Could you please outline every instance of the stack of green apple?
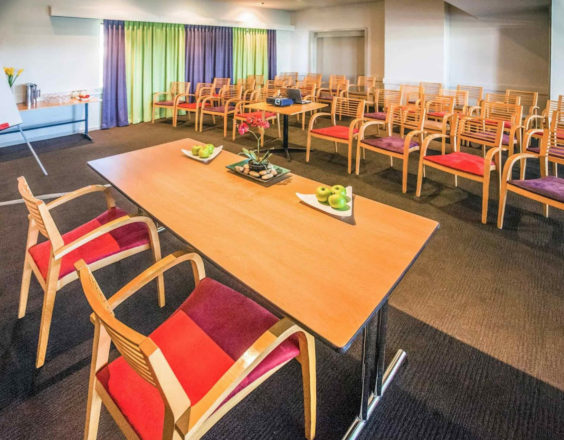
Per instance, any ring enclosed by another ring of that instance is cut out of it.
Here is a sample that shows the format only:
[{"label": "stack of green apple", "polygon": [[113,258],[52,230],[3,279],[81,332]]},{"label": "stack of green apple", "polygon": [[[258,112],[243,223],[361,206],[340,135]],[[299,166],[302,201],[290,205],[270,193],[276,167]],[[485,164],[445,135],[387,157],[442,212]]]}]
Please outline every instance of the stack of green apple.
[{"label": "stack of green apple", "polygon": [[207,144],[203,145],[194,145],[191,150],[192,155],[203,159],[210,157],[211,155],[214,151],[215,146],[212,144]]},{"label": "stack of green apple", "polygon": [[346,194],[346,188],[342,185],[335,185],[331,187],[322,185],[317,188],[315,194],[318,201],[323,204],[328,204],[331,208],[342,211],[349,209],[348,203],[350,199]]}]

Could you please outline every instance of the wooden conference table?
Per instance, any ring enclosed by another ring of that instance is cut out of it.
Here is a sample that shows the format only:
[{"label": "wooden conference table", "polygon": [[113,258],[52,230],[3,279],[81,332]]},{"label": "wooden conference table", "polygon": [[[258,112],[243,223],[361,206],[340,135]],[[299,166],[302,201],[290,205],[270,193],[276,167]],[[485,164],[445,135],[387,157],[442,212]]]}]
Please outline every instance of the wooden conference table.
[{"label": "wooden conference table", "polygon": [[438,226],[437,222],[358,196],[354,197],[354,224],[345,222],[316,210],[300,202],[295,193],[312,193],[320,183],[295,175],[267,188],[230,172],[224,166],[241,160],[240,156],[224,151],[207,165],[183,156],[179,149],[201,143],[190,138],[88,162],[90,167],[146,212],[213,262],[257,292],[262,304],[279,315],[288,316],[317,338],[340,352],[346,351],[359,333],[364,337],[361,409],[344,438],[355,438],[405,357],[405,352],[399,350],[389,367],[384,372],[384,355],[388,296],[418,256]]},{"label": "wooden conference table", "polygon": [[[265,102],[260,102],[246,105],[246,108],[259,111],[277,113],[283,115],[283,139],[282,146],[287,159],[291,160],[288,144],[288,117],[291,116],[321,109],[328,106],[328,104],[313,102],[305,104],[293,104],[289,106],[284,106],[284,107],[272,105]],[[302,150],[302,147],[297,149]]]}]

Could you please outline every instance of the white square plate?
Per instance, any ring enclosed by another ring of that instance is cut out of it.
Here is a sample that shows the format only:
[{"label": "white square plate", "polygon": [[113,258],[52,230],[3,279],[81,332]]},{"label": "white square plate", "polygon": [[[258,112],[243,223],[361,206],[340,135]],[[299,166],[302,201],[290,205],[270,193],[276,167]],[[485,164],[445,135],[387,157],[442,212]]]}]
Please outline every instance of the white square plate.
[{"label": "white square plate", "polygon": [[342,217],[351,217],[353,212],[353,199],[352,186],[346,186],[346,193],[349,199],[348,205],[350,209],[341,211],[332,208],[328,205],[320,203],[317,199],[316,194],[306,194],[296,193],[297,197],[306,204],[331,215]]},{"label": "white square plate", "polygon": [[194,156],[191,152],[190,150],[181,149],[182,153],[188,157],[195,160],[199,161],[203,163],[208,163],[218,156],[222,150],[223,146],[219,146],[214,148],[214,152],[207,158],[201,158],[198,156]]}]

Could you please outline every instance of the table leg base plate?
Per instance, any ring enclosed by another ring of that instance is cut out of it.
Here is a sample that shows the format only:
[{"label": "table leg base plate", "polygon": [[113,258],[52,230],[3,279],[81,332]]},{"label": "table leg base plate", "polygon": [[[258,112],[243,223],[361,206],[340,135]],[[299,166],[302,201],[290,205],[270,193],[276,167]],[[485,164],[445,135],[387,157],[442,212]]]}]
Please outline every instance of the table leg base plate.
[{"label": "table leg base plate", "polygon": [[351,440],[356,439],[364,427],[367,421],[369,420],[372,413],[380,401],[389,385],[402,364],[407,359],[407,353],[401,349],[396,352],[394,357],[388,366],[384,374],[382,384],[382,392],[380,397],[373,393],[370,396],[368,406],[367,419],[362,421],[361,417],[357,416],[343,437],[342,440]]}]

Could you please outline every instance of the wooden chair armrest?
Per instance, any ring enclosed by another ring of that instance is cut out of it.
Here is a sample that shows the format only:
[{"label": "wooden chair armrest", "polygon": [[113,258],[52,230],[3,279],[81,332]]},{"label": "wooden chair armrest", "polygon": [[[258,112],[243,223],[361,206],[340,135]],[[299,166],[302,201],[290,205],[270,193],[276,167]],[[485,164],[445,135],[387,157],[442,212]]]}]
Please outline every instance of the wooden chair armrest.
[{"label": "wooden chair armrest", "polygon": [[332,117],[331,113],[325,112],[318,112],[320,113],[315,113],[310,119],[309,126],[308,130],[311,131],[316,120],[317,119],[322,116],[325,116]]},{"label": "wooden chair armrest", "polygon": [[529,147],[532,136],[536,134],[542,134],[544,130],[542,129],[530,129],[525,132],[525,133],[522,146],[523,150],[525,150]]},{"label": "wooden chair armrest", "polygon": [[224,110],[226,114],[229,111],[229,107],[230,103],[236,103],[241,102],[243,101],[239,98],[232,98],[228,100],[224,103]]},{"label": "wooden chair armrest", "polygon": [[[359,131],[359,140],[363,139],[365,130],[369,127],[375,125],[385,125],[387,121],[377,120],[370,120],[368,121],[363,123],[360,128]],[[367,119],[363,119],[364,122]]]},{"label": "wooden chair armrest", "polygon": [[108,209],[115,207],[115,201],[111,193],[111,185],[90,185],[68,193],[46,204],[47,209],[52,209],[70,201],[77,198],[90,193],[97,192],[104,192]]},{"label": "wooden chair armrest", "polygon": [[287,318],[282,318],[260,336],[237,360],[223,375],[198,403],[190,408],[176,425],[184,436],[191,429],[196,428],[208,418],[230,394],[254,369],[261,362],[274,350],[291,336],[297,333],[306,333],[300,327]]},{"label": "wooden chair armrest", "polygon": [[524,152],[526,153],[520,153],[512,155],[507,159],[503,169],[502,177],[502,181],[508,181],[510,176],[512,172],[513,167],[518,160],[527,158],[538,159],[538,155],[531,153]]},{"label": "wooden chair armrest", "polygon": [[177,105],[181,98],[187,98],[193,96],[195,97],[195,94],[189,93],[180,93],[182,94],[177,94],[174,99],[174,104]]},{"label": "wooden chair armrest", "polygon": [[480,110],[481,112],[481,107],[479,106],[469,106],[468,111],[468,115],[471,116],[475,115],[475,111],[479,115]]},{"label": "wooden chair armrest", "polygon": [[156,99],[158,96],[163,95],[169,95],[169,92],[156,92],[154,93],[153,94],[153,103],[157,102]]},{"label": "wooden chair armrest", "polygon": [[544,115],[531,114],[533,115],[529,115],[525,120],[524,127],[525,125],[525,130],[529,130],[531,122],[538,119],[542,121],[546,120]]},{"label": "wooden chair armrest", "polygon": [[352,138],[354,134],[354,130],[358,124],[359,127],[360,126],[364,120],[364,118],[354,118],[349,125],[349,139],[353,139]]},{"label": "wooden chair armrest", "polygon": [[173,267],[185,261],[190,261],[193,270],[196,286],[205,276],[205,272],[203,260],[198,254],[180,250],[168,255],[157,262],[138,275],[119,290],[114,295],[107,300],[113,310],[140,289],[161,274]]},{"label": "wooden chair armrest", "polygon": [[119,228],[128,224],[139,223],[145,223],[149,228],[153,228],[156,232],[156,227],[154,223],[150,218],[141,216],[131,217],[129,215],[125,215],[120,217],[98,227],[79,238],[54,250],[53,255],[56,260],[60,259],[66,255],[87,243],[111,231]]},{"label": "wooden chair armrest", "polygon": [[428,148],[429,145],[432,140],[443,138],[448,138],[449,136],[448,135],[438,134],[433,134],[426,136],[423,141],[420,152],[421,157],[424,157]]},{"label": "wooden chair armrest", "polygon": [[405,144],[408,145],[410,144],[413,137],[417,135],[425,134],[425,130],[413,130],[409,132],[408,132],[405,138]]}]

